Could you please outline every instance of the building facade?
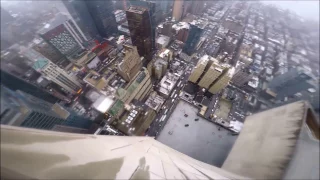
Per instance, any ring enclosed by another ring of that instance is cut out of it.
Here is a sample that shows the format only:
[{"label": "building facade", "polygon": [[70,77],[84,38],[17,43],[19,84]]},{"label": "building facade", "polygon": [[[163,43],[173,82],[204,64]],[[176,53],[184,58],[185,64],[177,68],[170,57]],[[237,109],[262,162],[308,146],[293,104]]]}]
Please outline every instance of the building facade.
[{"label": "building facade", "polygon": [[204,1],[201,1],[193,0],[190,8],[190,12],[195,15],[199,15],[203,13],[204,9]]},{"label": "building facade", "polygon": [[74,22],[65,15],[61,14],[58,14],[51,22],[45,25],[43,29],[42,29],[38,32],[41,37],[49,44],[53,46],[55,48],[62,54],[68,58],[69,58],[77,54],[82,51],[83,51],[84,47],[82,43],[86,42],[86,38],[80,29],[76,26]]},{"label": "building facade", "polygon": [[201,57],[198,62],[197,64],[192,71],[190,75],[188,80],[194,83],[197,83],[200,77],[203,73],[206,67],[210,60],[209,61],[209,57],[210,56],[206,55],[202,57]]},{"label": "building facade", "polygon": [[210,62],[211,66],[207,69],[205,73],[199,82],[198,85],[201,87],[208,89],[211,85],[225,70],[229,68],[229,66],[227,66],[224,64],[220,64],[217,59],[212,59],[213,62]]},{"label": "building facade", "polygon": [[130,81],[128,85],[124,88],[126,89],[119,88],[116,95],[117,95],[118,99],[122,101],[123,103],[128,104],[134,99],[141,101],[142,100],[149,94],[152,88],[152,85],[149,72],[148,71],[146,68],[142,68],[142,70],[134,77],[132,81]]},{"label": "building facade", "polygon": [[217,94],[218,93],[228,85],[233,76],[234,72],[234,68],[230,68],[232,69],[229,69],[216,80],[213,85],[209,88],[209,92],[213,94]]},{"label": "building facade", "polygon": [[61,67],[66,67],[70,62],[62,53],[52,46],[46,42],[44,41],[40,41],[36,43],[35,43],[33,47],[34,50],[41,54],[52,62],[56,64]]},{"label": "building facade", "polygon": [[152,59],[154,47],[155,47],[155,30],[153,26],[152,28],[152,21],[151,19],[152,17],[149,9],[141,7],[131,6],[126,12],[130,33],[132,44],[137,47],[138,52],[140,56],[142,56],[146,58],[146,62],[143,64],[146,65]]},{"label": "building facade", "polygon": [[231,80],[231,83],[239,87],[243,86],[243,85],[249,81],[250,81],[253,76],[253,74],[247,69],[242,69],[236,72]]},{"label": "building facade", "polygon": [[117,72],[128,82],[133,79],[138,72],[139,72],[142,67],[142,62],[141,57],[140,57],[136,47],[134,46],[124,45],[125,52],[125,56],[122,61],[118,66]]},{"label": "building facade", "polygon": [[23,92],[19,90],[17,91],[13,91],[5,87],[1,86],[1,124],[31,128],[50,130],[54,128],[55,125],[60,125],[73,127],[80,128],[89,129],[94,122],[90,120],[79,116],[72,111],[69,111],[57,104],[53,104]]},{"label": "building facade", "polygon": [[117,25],[115,16],[113,12],[114,10],[112,1],[111,1],[92,0],[88,1],[85,1],[88,10],[97,28],[97,30],[101,37],[107,37],[118,33]]},{"label": "building facade", "polygon": [[74,94],[80,92],[82,86],[77,78],[72,76],[68,74],[62,69],[58,67],[58,66],[46,59],[39,59],[38,61],[34,63],[33,68],[41,73],[46,79],[50,80],[58,85],[63,88],[63,90],[71,94]]},{"label": "building facade", "polygon": [[33,62],[28,58],[24,56],[13,50],[8,49],[1,52],[1,69],[14,75],[18,77],[23,77],[31,68]]},{"label": "building facade", "polygon": [[183,11],[183,7],[184,1],[182,0],[175,0],[174,2],[172,16],[175,20],[176,21],[180,21],[182,17]]},{"label": "building facade", "polygon": [[198,24],[198,22],[196,21],[190,23],[190,27],[187,39],[183,48],[183,52],[190,56],[192,55],[194,51],[197,46],[198,42],[203,31],[204,26],[202,24]]},{"label": "building facade", "polygon": [[87,40],[93,39],[99,35],[95,22],[93,20],[91,15],[89,11],[85,0],[65,0],[67,1],[62,1],[69,13],[75,22],[78,26],[83,32]]}]

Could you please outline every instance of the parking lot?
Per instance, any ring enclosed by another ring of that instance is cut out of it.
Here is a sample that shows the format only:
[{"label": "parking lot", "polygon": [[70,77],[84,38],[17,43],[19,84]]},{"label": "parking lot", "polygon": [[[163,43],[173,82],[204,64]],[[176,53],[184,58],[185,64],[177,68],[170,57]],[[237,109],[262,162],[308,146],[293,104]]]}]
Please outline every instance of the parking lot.
[{"label": "parking lot", "polygon": [[[198,109],[189,104],[184,101],[180,100],[176,108],[170,117],[163,130],[162,130],[157,138],[157,140],[173,148],[194,158],[207,163],[220,167],[223,163],[232,147],[237,137],[231,135],[230,131],[221,128],[220,127],[218,131],[218,126],[213,123],[198,116],[197,115]],[[187,114],[187,117],[184,115]]]}]

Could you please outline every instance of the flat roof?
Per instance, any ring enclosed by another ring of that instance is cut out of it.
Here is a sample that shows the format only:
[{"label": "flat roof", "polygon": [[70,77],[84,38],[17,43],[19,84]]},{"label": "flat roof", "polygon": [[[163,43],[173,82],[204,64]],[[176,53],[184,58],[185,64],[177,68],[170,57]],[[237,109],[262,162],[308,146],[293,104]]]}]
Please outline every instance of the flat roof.
[{"label": "flat roof", "polygon": [[97,110],[102,113],[104,113],[109,110],[112,105],[114,101],[114,100],[111,99],[111,98],[104,96],[100,96],[93,104],[92,106]]},{"label": "flat roof", "polygon": [[167,72],[163,78],[162,78],[160,82],[160,86],[159,91],[164,94],[169,95],[173,88],[177,82],[179,78],[178,76],[169,72]]},{"label": "flat roof", "polygon": [[[179,101],[178,105],[171,115],[163,129],[157,138],[157,140],[166,145],[174,149],[192,157],[203,162],[219,167],[221,167],[224,161],[227,157],[233,145],[237,138],[237,136],[232,136],[228,130],[221,128],[218,131],[218,126],[215,124],[206,120],[201,117],[197,116],[198,109],[184,101]],[[185,112],[189,117],[184,117]],[[186,124],[189,124],[189,127],[185,127]],[[196,122],[195,119],[200,119]]]}]

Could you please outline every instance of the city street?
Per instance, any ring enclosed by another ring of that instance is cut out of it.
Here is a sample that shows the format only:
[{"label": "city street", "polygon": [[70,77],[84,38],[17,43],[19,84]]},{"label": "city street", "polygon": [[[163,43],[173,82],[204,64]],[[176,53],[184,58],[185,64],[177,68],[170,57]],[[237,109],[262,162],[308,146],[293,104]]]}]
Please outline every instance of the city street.
[{"label": "city street", "polygon": [[[180,86],[176,86],[176,87],[171,91],[176,93],[174,95],[169,95],[171,96],[167,99],[162,107],[166,107],[165,108],[160,110],[160,111],[153,122],[152,123],[146,133],[146,135],[150,136],[154,136],[157,137],[157,136],[163,128],[169,118],[171,114],[175,109],[176,105],[180,98],[179,97],[180,92],[184,86],[187,81],[190,74],[186,71],[185,71],[178,82],[177,81],[177,85],[178,85],[181,81]],[[186,69],[190,69],[188,65]]]}]

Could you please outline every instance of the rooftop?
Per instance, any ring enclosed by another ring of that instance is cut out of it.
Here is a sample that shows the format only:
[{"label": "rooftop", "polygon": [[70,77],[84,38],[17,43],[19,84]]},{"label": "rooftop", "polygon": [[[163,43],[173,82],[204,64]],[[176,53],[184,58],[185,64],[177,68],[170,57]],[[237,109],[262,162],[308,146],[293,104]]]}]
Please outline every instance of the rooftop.
[{"label": "rooftop", "polygon": [[126,11],[131,12],[138,13],[139,14],[143,14],[146,10],[147,12],[147,9],[143,7],[134,6],[130,6],[130,8]]},{"label": "rooftop", "polygon": [[173,88],[177,82],[179,78],[180,77],[176,75],[169,72],[168,71],[162,79],[161,78],[159,92],[164,93],[162,94],[168,95],[170,94]]},{"label": "rooftop", "polygon": [[109,114],[113,116],[119,115],[117,114],[121,111],[120,110],[124,108],[124,103],[122,101],[118,100],[117,100],[108,111]]},{"label": "rooftop", "polygon": [[172,28],[176,30],[177,31],[179,31],[181,29],[189,29],[190,27],[189,23],[185,22],[180,22],[178,23],[173,25]]},{"label": "rooftop", "polygon": [[160,96],[155,93],[153,93],[153,95],[152,93],[146,101],[145,104],[151,108],[156,111],[160,111],[159,110],[165,101],[165,99],[164,98]]},{"label": "rooftop", "polygon": [[103,113],[107,112],[110,108],[114,101],[110,98],[105,96],[101,96],[93,103],[92,107],[93,105],[93,109],[94,108],[100,112]]},{"label": "rooftop", "polygon": [[36,71],[43,69],[49,62],[47,59],[43,58],[42,58],[38,60],[33,64],[32,68],[33,66],[33,69],[38,70]]},{"label": "rooftop", "polygon": [[[161,132],[157,138],[157,140],[179,151],[196,159],[215,166],[221,167],[224,161],[227,157],[233,145],[237,138],[237,136],[232,136],[229,131],[221,128],[219,132],[218,126],[213,123],[206,120],[201,117],[197,116],[198,109],[191,105],[183,101],[180,101]],[[188,114],[188,117],[184,117],[184,114]],[[189,127],[185,127],[186,124],[189,124]],[[200,119],[196,122],[195,119]]]}]

